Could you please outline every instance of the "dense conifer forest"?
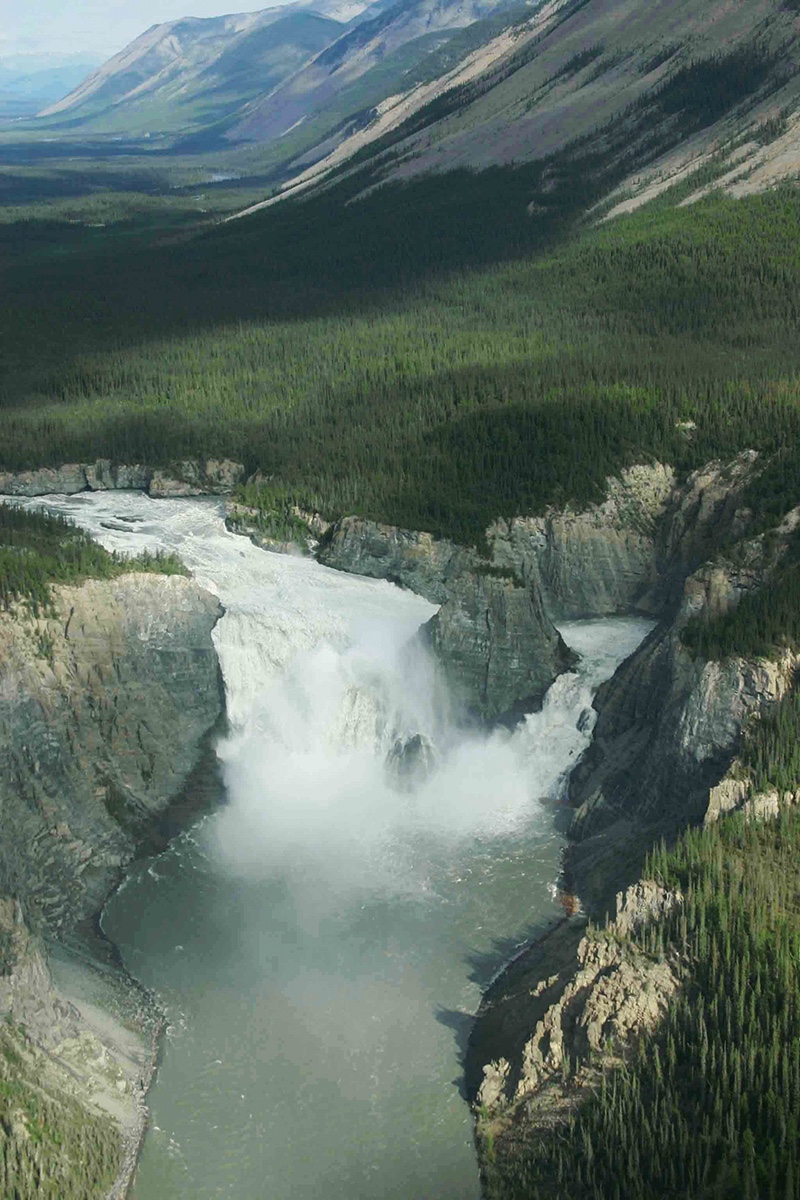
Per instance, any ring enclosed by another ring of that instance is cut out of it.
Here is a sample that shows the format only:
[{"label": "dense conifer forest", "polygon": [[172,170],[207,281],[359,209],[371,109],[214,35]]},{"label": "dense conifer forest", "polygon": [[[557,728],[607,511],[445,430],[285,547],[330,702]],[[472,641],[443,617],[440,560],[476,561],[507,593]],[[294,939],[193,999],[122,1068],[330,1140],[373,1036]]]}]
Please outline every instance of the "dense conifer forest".
[{"label": "dense conifer forest", "polygon": [[0,1194],[8,1200],[101,1200],[116,1176],[120,1158],[120,1138],[117,1128],[108,1117],[89,1113],[73,1097],[49,1088],[43,1079],[42,1053],[33,1051],[22,1029],[10,1024],[0,1030]]},{"label": "dense conifer forest", "polygon": [[[157,238],[125,223],[116,240],[85,230],[72,249],[42,251],[38,224],[4,226],[7,236],[22,237],[5,281],[8,316],[0,335],[7,372],[0,402],[0,463],[11,469],[101,457],[158,464],[191,455],[228,455],[263,473],[285,495],[330,517],[353,512],[474,542],[491,519],[568,501],[584,503],[600,496],[605,476],[634,461],[666,460],[684,469],[750,446],[770,452],[798,443],[799,194],[792,186],[739,201],[716,194],[682,209],[660,202],[637,213],[592,227],[573,208],[527,209],[542,182],[539,166],[433,177],[356,196],[366,180],[346,180],[328,194],[279,206],[191,239]],[[797,484],[795,461],[786,487]]]}]

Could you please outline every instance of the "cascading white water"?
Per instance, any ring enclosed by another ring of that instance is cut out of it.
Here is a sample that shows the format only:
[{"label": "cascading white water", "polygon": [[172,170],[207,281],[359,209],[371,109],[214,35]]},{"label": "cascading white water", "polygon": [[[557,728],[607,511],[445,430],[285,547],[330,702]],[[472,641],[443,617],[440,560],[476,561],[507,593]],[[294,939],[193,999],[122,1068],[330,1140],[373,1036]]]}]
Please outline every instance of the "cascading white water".
[{"label": "cascading white water", "polygon": [[104,919],[133,971],[159,992],[173,1022],[153,1097],[154,1127],[146,1142],[136,1193],[139,1200],[227,1195],[243,1198],[465,1200],[478,1194],[468,1113],[452,1082],[459,1068],[451,1027],[475,1005],[498,939],[519,938],[551,914],[560,843],[553,829],[552,804],[592,732],[592,693],[644,636],[649,623],[636,620],[580,622],[563,627],[565,639],[583,656],[579,669],[556,680],[541,709],[513,731],[466,735],[454,729],[433,665],[413,635],[434,608],[392,585],[331,572],[310,561],[272,555],[225,531],[216,501],[152,501],[139,494],[110,493],[46,499],[115,550],[174,549],[227,609],[214,634],[225,682],[230,732],[220,746],[227,802],[157,860],[134,871]]}]

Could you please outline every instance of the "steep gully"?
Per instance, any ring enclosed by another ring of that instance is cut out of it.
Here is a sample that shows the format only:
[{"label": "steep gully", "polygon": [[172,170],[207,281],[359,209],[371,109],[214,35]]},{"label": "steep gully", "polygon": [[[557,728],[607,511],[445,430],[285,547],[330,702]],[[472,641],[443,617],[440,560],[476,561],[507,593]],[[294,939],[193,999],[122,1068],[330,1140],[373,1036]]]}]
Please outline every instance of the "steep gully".
[{"label": "steep gully", "polygon": [[[588,612],[668,611],[670,616],[625,670],[644,672],[650,711],[641,711],[641,687],[627,685],[625,705],[607,703],[601,708],[596,746],[582,766],[572,792],[580,807],[574,831],[583,836],[571,866],[583,895],[594,889],[599,904],[620,881],[619,863],[635,874],[638,845],[661,820],[634,812],[620,777],[603,764],[616,761],[618,747],[628,743],[628,764],[645,762],[658,795],[658,771],[672,773],[676,759],[688,758],[683,779],[693,778],[695,802],[731,745],[745,712],[780,688],[780,677],[710,679],[705,664],[687,672],[675,639],[675,612],[711,597],[715,603],[754,583],[757,569],[745,580],[731,580],[730,572],[694,581],[680,600],[684,579],[726,527],[736,535],[747,518],[738,512],[736,497],[753,468],[754,458],[747,455],[728,469],[713,468],[676,490],[670,473],[662,468],[637,469],[610,486],[607,503],[583,514],[554,514],[542,519],[516,521],[489,531],[495,564],[514,578],[475,574],[473,563],[457,564],[466,552],[417,535],[351,521],[334,528],[320,556],[335,566],[404,581],[443,605],[436,622],[445,624],[445,637],[430,636],[450,679],[465,685],[465,708],[480,711],[489,696],[496,715],[513,708],[517,698],[528,708],[542,699],[524,676],[516,697],[494,699],[483,678],[480,691],[470,682],[471,665],[487,652],[471,635],[476,612],[494,618],[486,624],[505,657],[504,677],[520,662],[525,649],[524,637],[515,643],[518,611],[507,601],[518,591],[539,592],[537,620],[545,627],[551,614],[584,615]],[[383,696],[380,720],[376,722],[373,697],[371,711],[358,713],[364,698],[346,702],[350,730],[368,728],[374,756],[375,729],[382,728],[382,755],[393,749],[400,775],[424,768],[424,749],[437,743],[436,733],[404,742],[396,737],[398,728],[423,728],[419,713],[399,713],[396,700]],[[702,714],[716,697],[705,731],[663,728],[664,706],[684,710],[693,703]],[[498,813],[481,795],[468,827],[473,835]],[[106,520],[98,530],[109,541],[130,539],[131,522]],[[596,884],[610,844],[624,848],[613,877]],[[241,710],[231,715],[246,728],[255,697],[244,688]],[[562,643],[545,629],[544,635],[563,666]],[[526,722],[526,733],[546,717],[551,695],[542,714]],[[739,710],[727,715],[731,695],[740,697]],[[616,681],[607,686],[610,697],[621,694]],[[536,782],[545,794],[555,786],[545,780]],[[510,775],[501,791],[515,793]],[[670,814],[674,824],[692,813]],[[345,729],[336,727],[335,741],[342,742]],[[659,684],[654,702],[652,682],[658,672]],[[529,780],[522,811],[530,804]],[[296,572],[308,564],[285,564]],[[417,607],[412,624],[425,614]],[[448,606],[454,618],[447,630]]]}]

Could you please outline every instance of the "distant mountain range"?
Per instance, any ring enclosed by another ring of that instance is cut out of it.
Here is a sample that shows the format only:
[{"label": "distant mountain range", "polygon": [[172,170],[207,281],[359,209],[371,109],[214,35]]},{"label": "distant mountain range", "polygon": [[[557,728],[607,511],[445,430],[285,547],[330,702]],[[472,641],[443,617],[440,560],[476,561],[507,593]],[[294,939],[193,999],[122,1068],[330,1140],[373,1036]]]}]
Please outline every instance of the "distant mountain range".
[{"label": "distant mountain range", "polygon": [[152,27],[38,116],[37,126],[58,133],[155,138],[166,146],[213,150],[256,147],[259,175],[284,188],[307,188],[369,159],[379,179],[464,167],[471,169],[554,158],[549,186],[554,195],[564,184],[564,172],[574,172],[575,183],[602,170],[609,187],[647,187],[714,159],[708,170],[724,176],[727,162],[735,180],[753,169],[764,184],[800,170],[797,112],[800,105],[800,0],[572,0],[375,0],[323,0],[209,19],[188,18]]},{"label": "distant mountain range", "polygon": [[343,22],[360,11],[359,4],[328,6],[337,16],[326,16],[325,5],[292,4],[259,12],[200,19],[190,17],[154,26],[92,73],[63,98],[43,109],[42,118],[57,119],[66,127],[96,134],[121,133],[129,136],[183,134],[213,126],[223,120],[237,117],[253,101],[272,89],[335,39],[347,25]]},{"label": "distant mountain range", "polygon": [[[153,27],[38,114],[47,124],[83,134],[168,137],[204,134],[207,140],[224,135],[231,141],[267,141],[279,138],[314,114],[323,113],[323,126],[352,117],[354,108],[379,102],[390,88],[402,86],[405,72],[455,31],[508,4],[508,0],[380,0],[368,6],[357,0],[321,0],[313,3],[295,3],[258,12],[199,19],[189,17]],[[359,90],[356,82],[378,73]]]},{"label": "distant mountain range", "polygon": [[81,82],[89,71],[97,67],[97,60],[88,56],[31,55],[10,56],[0,59],[0,117],[11,118],[34,116],[41,109],[62,97]]}]

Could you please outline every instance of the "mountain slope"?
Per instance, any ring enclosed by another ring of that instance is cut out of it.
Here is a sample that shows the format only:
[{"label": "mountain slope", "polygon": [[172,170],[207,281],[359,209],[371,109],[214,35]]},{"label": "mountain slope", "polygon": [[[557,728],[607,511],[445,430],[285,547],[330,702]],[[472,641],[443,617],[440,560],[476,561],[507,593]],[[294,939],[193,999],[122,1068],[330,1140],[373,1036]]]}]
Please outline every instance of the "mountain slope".
[{"label": "mountain slope", "polygon": [[[275,142],[302,123],[313,122],[315,137],[323,139],[349,121],[359,126],[373,117],[373,109],[397,88],[407,86],[406,77],[418,70],[427,57],[449,43],[453,33],[511,7],[506,0],[402,0],[376,16],[361,21],[276,90],[252,104],[244,118],[231,127],[228,136],[233,141]],[[297,146],[299,151],[316,143],[303,132]]]},{"label": "mountain slope", "polygon": [[[780,154],[782,161],[779,177],[798,171],[800,142],[795,122],[800,95],[797,62],[800,23],[795,12],[770,0],[746,0],[735,6],[720,1],[702,7],[694,0],[672,0],[646,5],[636,0],[555,0],[481,45],[443,76],[388,98],[362,127],[316,156],[316,164],[297,173],[289,185],[307,187],[358,153],[358,162],[371,161],[380,178],[406,178],[426,172],[545,160],[549,157],[585,162],[581,174],[595,180],[602,167],[609,189],[624,182],[641,188],[660,170],[670,177],[688,162],[697,166],[725,145],[733,160],[746,158],[738,173]],[[725,168],[718,155],[714,165],[721,175]]]},{"label": "mountain slope", "polygon": [[[187,18],[153,27],[85,79],[74,91],[39,114],[52,125],[54,119],[95,132],[120,132],[130,135],[152,132],[184,133],[215,123],[240,109],[256,96],[275,86],[341,33],[344,23],[299,4],[257,12],[212,18]],[[345,13],[359,7],[353,4]]]}]

